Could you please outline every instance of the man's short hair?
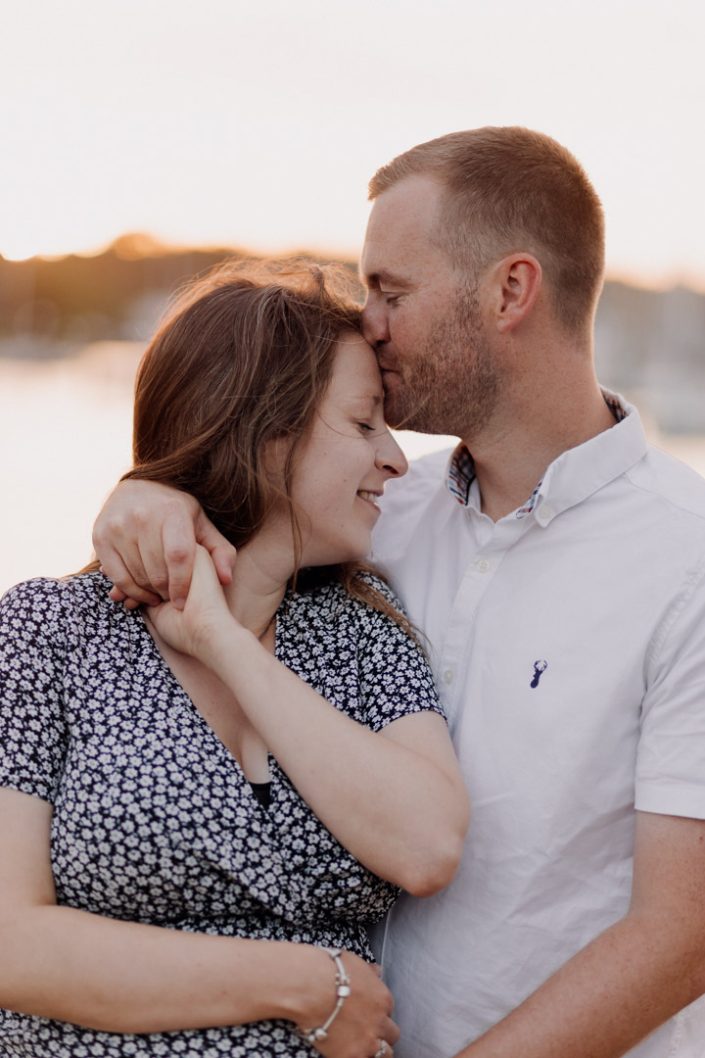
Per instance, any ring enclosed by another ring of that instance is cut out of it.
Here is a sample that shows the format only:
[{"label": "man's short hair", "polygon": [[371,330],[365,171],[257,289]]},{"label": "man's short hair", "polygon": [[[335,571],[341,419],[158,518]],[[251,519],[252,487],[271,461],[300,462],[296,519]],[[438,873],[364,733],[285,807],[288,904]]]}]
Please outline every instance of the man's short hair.
[{"label": "man's short hair", "polygon": [[544,134],[521,127],[486,127],[449,134],[411,148],[377,171],[369,185],[369,197],[373,200],[393,185],[411,175],[426,175],[438,179],[448,191],[443,208],[438,242],[458,268],[469,269],[474,277],[486,266],[511,252],[530,251],[541,263],[552,294],[556,318],[571,333],[590,323],[601,288],[604,268],[604,219],[601,203],[582,167],[568,150]]}]

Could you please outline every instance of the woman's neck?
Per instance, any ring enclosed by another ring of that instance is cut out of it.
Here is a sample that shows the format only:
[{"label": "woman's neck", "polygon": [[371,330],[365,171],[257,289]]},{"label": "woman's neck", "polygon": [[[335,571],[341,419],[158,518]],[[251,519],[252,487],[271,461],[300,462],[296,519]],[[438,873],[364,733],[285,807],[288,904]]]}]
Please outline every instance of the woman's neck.
[{"label": "woman's neck", "polygon": [[269,627],[284,596],[287,585],[294,571],[293,555],[291,546],[284,546],[265,528],[243,547],[238,550],[231,584],[224,589],[230,610],[238,622],[258,636],[262,636]]}]

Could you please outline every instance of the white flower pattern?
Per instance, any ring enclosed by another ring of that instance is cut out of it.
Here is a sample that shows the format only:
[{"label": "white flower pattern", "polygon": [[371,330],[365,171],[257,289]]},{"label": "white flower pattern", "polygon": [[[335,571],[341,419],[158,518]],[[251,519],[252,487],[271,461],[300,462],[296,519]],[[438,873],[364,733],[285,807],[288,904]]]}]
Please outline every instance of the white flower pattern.
[{"label": "white flower pattern", "polygon": [[[128,612],[108,601],[108,582],[97,572],[60,581],[36,580],[16,586],[0,601],[0,785],[48,800],[53,806],[51,853],[58,903],[114,918],[218,935],[284,940],[342,947],[371,960],[365,928],[385,915],[398,890],[369,872],[342,847],[304,801],[271,755],[271,805],[263,809],[233,757],[201,716],[159,654],[139,612]],[[339,709],[375,731],[406,714],[427,710],[441,712],[429,668],[420,650],[391,619],[349,597],[339,584],[329,584],[304,594],[288,593],[277,617],[276,656]],[[0,1010],[0,1054],[5,1058],[119,1058],[148,1055],[202,1058],[310,1058],[316,1052],[293,1033],[291,1023],[273,1020],[206,1030],[131,1035],[100,1032],[67,1023]],[[388,587],[375,579],[375,585],[391,599]]]}]

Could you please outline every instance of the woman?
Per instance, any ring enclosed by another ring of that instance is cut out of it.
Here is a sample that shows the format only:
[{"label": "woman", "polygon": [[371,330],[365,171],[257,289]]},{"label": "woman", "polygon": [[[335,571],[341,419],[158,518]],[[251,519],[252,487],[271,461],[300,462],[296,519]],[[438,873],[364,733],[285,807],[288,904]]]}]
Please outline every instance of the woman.
[{"label": "woman", "polygon": [[192,493],[239,553],[231,585],[222,590],[209,555],[201,550],[184,610],[165,603],[142,614],[113,606],[101,572],[19,585],[0,605],[0,1005],[0,1051],[5,1055],[78,1058],[83,1055],[290,1055],[383,1056],[397,1037],[387,993],[372,968],[364,928],[386,912],[400,886],[423,895],[448,883],[457,864],[467,823],[467,802],[424,658],[385,584],[360,566],[378,513],[375,500],[387,480],[404,472],[406,461],[383,423],[381,384],[373,353],[360,336],[358,314],[314,269],[302,277],[221,272],[198,283],[180,301],[146,351],[136,385],[133,476],[175,485]]}]

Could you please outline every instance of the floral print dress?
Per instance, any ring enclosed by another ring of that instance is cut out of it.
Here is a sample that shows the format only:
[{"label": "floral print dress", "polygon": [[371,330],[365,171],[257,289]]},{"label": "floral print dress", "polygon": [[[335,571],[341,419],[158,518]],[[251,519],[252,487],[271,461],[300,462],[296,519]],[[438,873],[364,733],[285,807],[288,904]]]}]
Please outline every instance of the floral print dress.
[{"label": "floral print dress", "polygon": [[[96,572],[59,581],[31,580],[9,591],[0,604],[0,784],[52,803],[51,857],[58,904],[117,919],[224,936],[285,940],[346,948],[370,960],[365,929],[386,913],[398,891],[363,867],[337,841],[302,798],[272,756],[269,807],[262,806],[237,762],[202,717],[162,658],[139,612],[129,612],[108,600],[109,583]],[[329,584],[304,594],[288,593],[277,616],[276,656],[336,707],[374,731],[407,714],[425,710],[440,711],[430,671],[418,646],[388,617],[351,598],[339,584]],[[296,1036],[289,1021],[262,1021],[231,1027],[148,1034],[110,1033],[0,1009],[0,1054],[5,1058],[119,1058],[147,1055],[213,1058],[242,1056],[308,1058],[316,1052]]]}]

